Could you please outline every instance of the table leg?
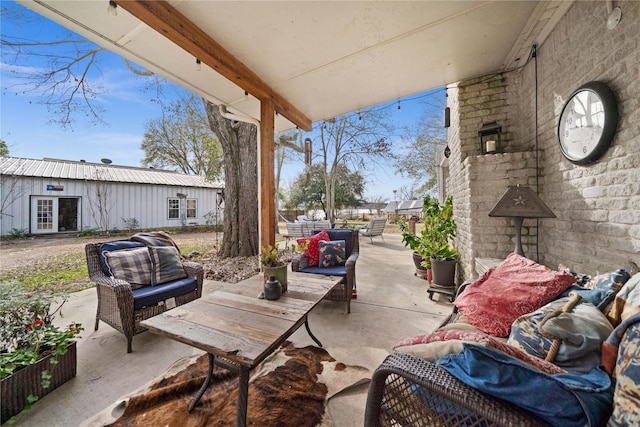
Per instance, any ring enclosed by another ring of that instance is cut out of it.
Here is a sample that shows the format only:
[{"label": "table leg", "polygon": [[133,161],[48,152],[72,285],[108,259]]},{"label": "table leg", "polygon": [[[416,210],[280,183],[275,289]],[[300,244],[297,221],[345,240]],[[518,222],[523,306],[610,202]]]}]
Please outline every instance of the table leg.
[{"label": "table leg", "polygon": [[310,329],[308,322],[308,316],[305,315],[305,326],[307,331],[309,335],[312,339],[319,347],[323,347],[321,342],[314,336]]},{"label": "table leg", "polygon": [[191,412],[195,407],[205,392],[212,378],[214,363],[214,355],[208,353],[208,363],[209,363],[208,367],[207,376],[203,384],[195,397],[194,397],[189,406],[188,411]]},{"label": "table leg", "polygon": [[239,370],[238,400],[237,405],[237,412],[236,427],[245,427],[246,425],[247,412],[248,400],[249,372],[249,368],[240,365]]}]

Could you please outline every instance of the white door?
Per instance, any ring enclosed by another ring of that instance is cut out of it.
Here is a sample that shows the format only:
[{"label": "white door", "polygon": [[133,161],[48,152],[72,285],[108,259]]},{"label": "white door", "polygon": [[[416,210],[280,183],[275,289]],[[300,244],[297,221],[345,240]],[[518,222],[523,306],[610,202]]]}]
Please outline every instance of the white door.
[{"label": "white door", "polygon": [[58,232],[58,199],[49,197],[33,197],[31,204],[31,234],[53,233]]}]

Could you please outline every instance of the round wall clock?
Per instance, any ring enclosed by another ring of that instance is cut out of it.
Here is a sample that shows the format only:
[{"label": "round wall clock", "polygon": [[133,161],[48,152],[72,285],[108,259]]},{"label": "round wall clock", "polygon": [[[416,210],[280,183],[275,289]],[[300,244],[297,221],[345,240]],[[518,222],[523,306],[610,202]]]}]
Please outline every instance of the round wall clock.
[{"label": "round wall clock", "polygon": [[601,157],[612,143],[617,126],[618,118],[618,109],[615,95],[607,85],[601,82],[594,81],[586,84],[577,89],[568,99],[563,108],[558,125],[558,140],[563,155],[571,162],[578,165],[584,165],[592,163]]}]

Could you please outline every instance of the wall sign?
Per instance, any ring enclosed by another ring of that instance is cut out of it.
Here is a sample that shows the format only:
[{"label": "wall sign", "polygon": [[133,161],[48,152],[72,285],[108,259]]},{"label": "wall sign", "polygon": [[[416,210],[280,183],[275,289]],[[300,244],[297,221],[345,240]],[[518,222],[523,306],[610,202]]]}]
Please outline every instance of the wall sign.
[{"label": "wall sign", "polygon": [[64,186],[60,185],[47,185],[47,191],[64,191]]}]

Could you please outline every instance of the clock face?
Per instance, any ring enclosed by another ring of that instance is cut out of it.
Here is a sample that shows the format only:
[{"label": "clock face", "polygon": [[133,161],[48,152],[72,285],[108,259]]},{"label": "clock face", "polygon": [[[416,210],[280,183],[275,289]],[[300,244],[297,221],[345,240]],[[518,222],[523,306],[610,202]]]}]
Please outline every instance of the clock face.
[{"label": "clock face", "polygon": [[603,155],[611,143],[616,129],[618,116],[616,100],[610,89],[601,82],[591,82],[576,90],[569,98],[563,108],[558,126],[558,135],[561,151],[568,160],[576,164],[583,165],[592,163]]}]

